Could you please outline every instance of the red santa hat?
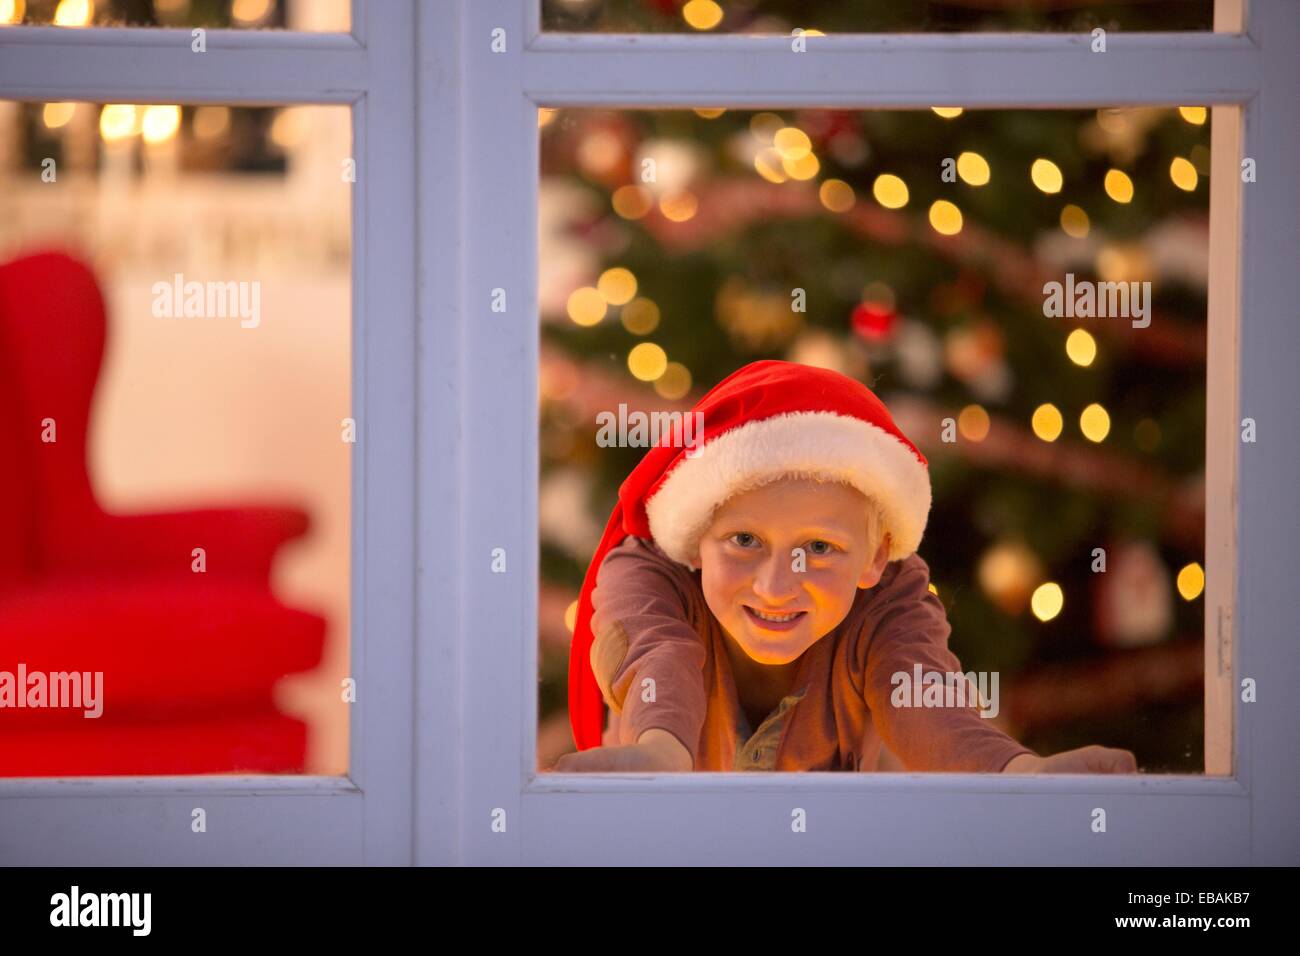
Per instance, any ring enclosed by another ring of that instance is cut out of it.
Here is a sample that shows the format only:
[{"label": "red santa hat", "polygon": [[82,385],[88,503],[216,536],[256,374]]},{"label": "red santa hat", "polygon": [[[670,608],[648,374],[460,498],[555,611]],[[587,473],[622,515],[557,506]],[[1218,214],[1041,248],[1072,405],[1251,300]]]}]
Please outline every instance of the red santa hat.
[{"label": "red santa hat", "polygon": [[[863,384],[834,371],[770,359],[746,365],[719,383],[645,455],[620,487],[619,498],[586,573],[580,596],[570,654],[569,705],[571,726],[579,751],[600,745],[605,719],[604,701],[590,662],[592,596],[599,567],[608,553],[629,535],[651,539],[674,561],[693,567],[699,541],[717,507],[733,496],[782,477],[803,477],[845,483],[858,489],[878,506],[882,520],[880,531],[890,533],[889,561],[907,557],[919,547],[932,501],[927,459],[895,424],[886,406]],[[702,420],[703,435],[693,427]]]}]

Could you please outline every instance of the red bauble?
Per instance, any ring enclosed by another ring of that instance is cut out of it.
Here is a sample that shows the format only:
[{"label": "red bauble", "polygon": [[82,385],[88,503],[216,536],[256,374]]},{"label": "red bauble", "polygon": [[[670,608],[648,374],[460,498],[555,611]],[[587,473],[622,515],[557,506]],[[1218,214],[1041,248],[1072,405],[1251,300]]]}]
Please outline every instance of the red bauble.
[{"label": "red bauble", "polygon": [[896,327],[898,316],[896,311],[880,303],[869,302],[857,304],[851,315],[851,322],[854,332],[867,341],[877,342],[886,340],[891,337]]},{"label": "red bauble", "polygon": [[645,5],[654,9],[663,16],[674,17],[677,15],[678,9],[682,4],[681,0],[645,0]]}]

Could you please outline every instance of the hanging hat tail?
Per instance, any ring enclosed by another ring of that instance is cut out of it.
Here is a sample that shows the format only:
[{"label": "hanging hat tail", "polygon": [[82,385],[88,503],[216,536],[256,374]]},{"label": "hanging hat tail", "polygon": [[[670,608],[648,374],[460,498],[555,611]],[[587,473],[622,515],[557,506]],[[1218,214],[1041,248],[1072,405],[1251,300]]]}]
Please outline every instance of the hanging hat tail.
[{"label": "hanging hat tail", "polygon": [[592,596],[600,567],[606,555],[627,536],[623,526],[623,509],[621,501],[615,505],[596,552],[588,568],[580,594],[569,659],[569,716],[574,740],[579,751],[601,746],[605,720],[604,700],[590,662],[590,652],[594,637],[590,625],[592,614]]}]

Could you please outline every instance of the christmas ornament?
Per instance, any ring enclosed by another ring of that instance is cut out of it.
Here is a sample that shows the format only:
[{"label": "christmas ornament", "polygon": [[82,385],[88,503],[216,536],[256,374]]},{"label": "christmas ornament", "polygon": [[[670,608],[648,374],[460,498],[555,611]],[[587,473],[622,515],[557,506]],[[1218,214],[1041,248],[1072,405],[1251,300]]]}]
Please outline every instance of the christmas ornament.
[{"label": "christmas ornament", "polygon": [[884,342],[893,335],[898,317],[894,310],[881,303],[858,303],[851,314],[851,324],[855,333],[866,342]]}]

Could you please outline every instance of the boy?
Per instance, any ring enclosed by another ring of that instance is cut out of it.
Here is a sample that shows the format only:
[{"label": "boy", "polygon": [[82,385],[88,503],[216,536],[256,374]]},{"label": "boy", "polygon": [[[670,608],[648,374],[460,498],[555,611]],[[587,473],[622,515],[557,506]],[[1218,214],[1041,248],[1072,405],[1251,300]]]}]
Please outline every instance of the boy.
[{"label": "boy", "polygon": [[[1133,772],[1136,764],[1129,752],[1091,746],[1044,759],[991,726],[970,706],[912,707],[893,693],[901,673],[959,674],[962,667],[946,646],[949,630],[942,606],[928,588],[928,567],[916,553],[930,509],[929,465],[868,388],[837,373],[784,362],[758,362],[728,377],[698,403],[706,426],[702,447],[676,448],[670,440],[650,450],[620,489],[620,499],[584,582],[571,658],[570,708],[579,753],[560,758],[555,771],[738,770],[874,770],[883,741],[908,769],[982,772]],[[615,711],[602,737],[599,729],[605,702]]]}]

